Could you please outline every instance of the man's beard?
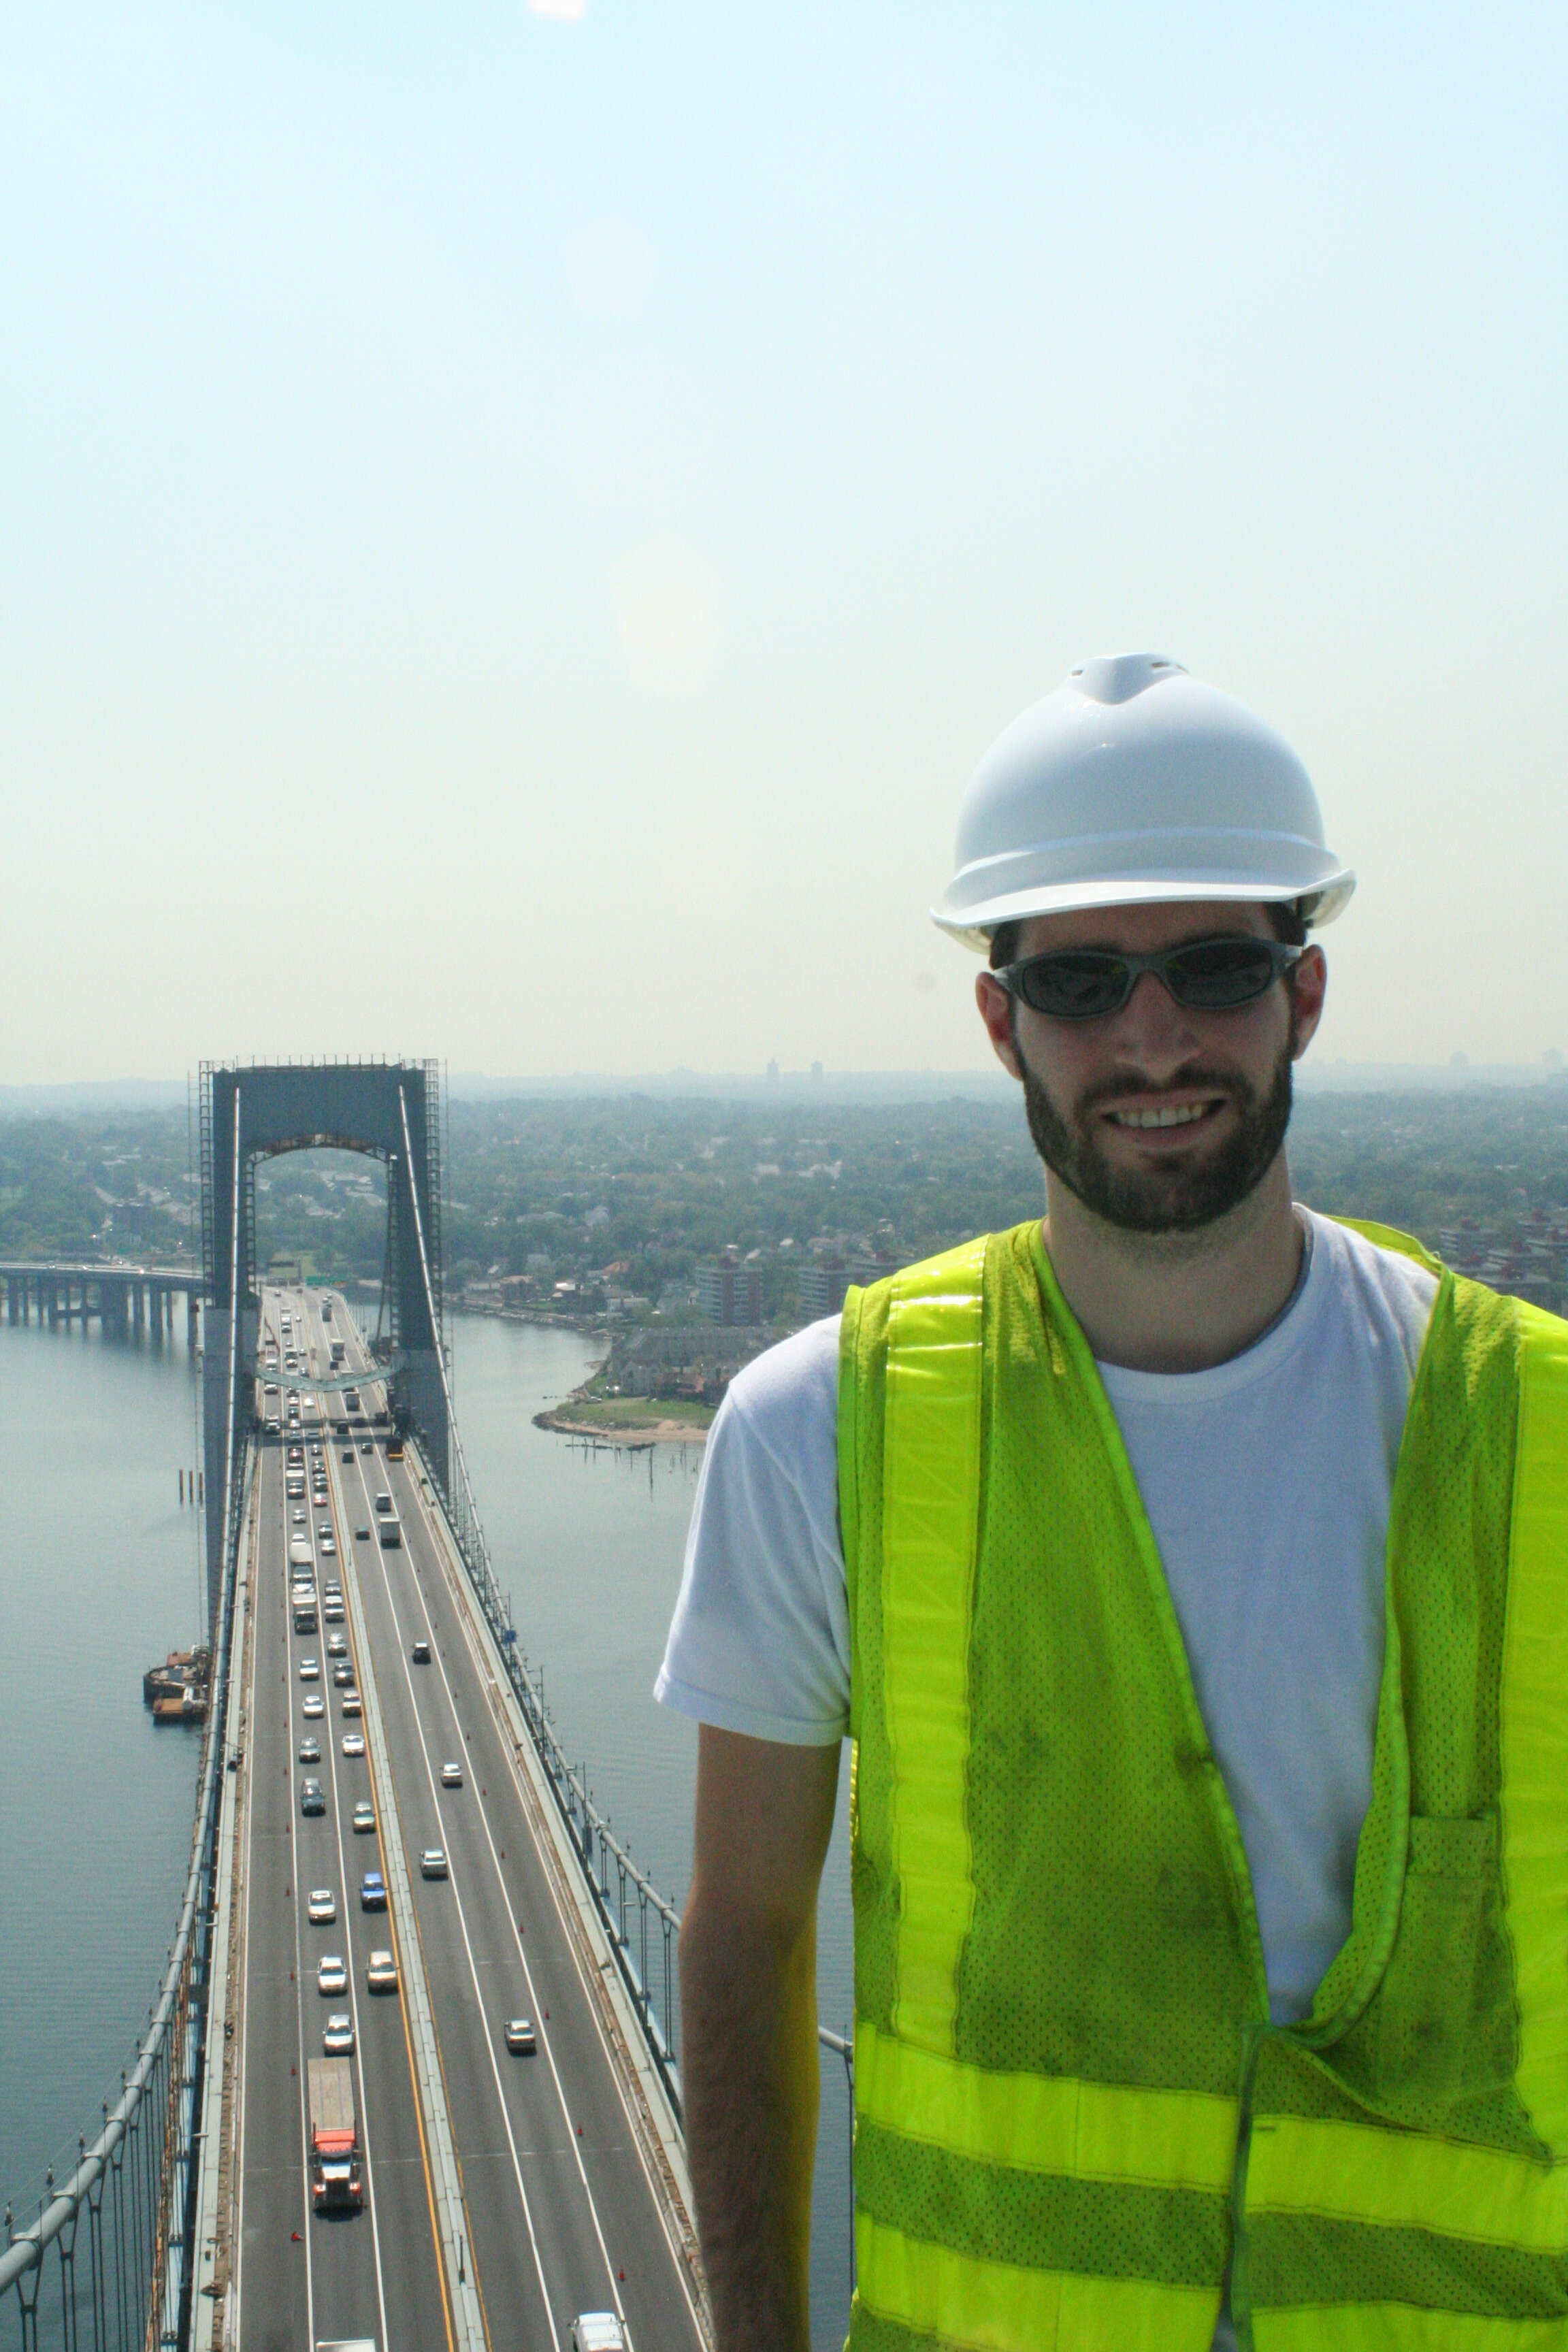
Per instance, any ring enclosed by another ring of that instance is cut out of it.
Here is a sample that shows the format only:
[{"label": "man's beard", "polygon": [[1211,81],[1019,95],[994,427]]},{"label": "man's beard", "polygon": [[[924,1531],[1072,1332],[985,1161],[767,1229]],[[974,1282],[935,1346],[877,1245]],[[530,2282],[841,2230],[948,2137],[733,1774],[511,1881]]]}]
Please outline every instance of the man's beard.
[{"label": "man's beard", "polygon": [[1131,1077],[1109,1080],[1082,1097],[1069,1123],[1019,1051],[1029,1131],[1047,1169],[1097,1215],[1121,1230],[1144,1235],[1192,1232],[1211,1224],[1249,1197],[1272,1164],[1284,1140],[1291,1112],[1294,1023],[1291,1035],[1281,1054],[1267,1093],[1261,1095],[1237,1073],[1193,1061],[1165,1083],[1170,1088],[1218,1093],[1232,1104],[1237,1117],[1230,1137],[1217,1152],[1206,1156],[1185,1150],[1161,1165],[1123,1169],[1111,1165],[1098,1139],[1096,1112],[1150,1090]]}]

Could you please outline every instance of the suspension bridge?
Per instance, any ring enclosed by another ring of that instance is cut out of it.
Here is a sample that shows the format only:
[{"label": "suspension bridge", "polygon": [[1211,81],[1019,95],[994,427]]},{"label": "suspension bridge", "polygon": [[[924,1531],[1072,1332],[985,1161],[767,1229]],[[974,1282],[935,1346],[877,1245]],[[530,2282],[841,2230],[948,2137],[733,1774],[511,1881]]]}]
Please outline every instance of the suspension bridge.
[{"label": "suspension bridge", "polygon": [[[91,2347],[295,2352],[302,2347],[572,2352],[583,2315],[604,2314],[640,2352],[674,2352],[710,2341],[681,2137],[676,1913],[595,1806],[585,1767],[566,1756],[492,1567],[464,1457],[444,1349],[440,1235],[442,1130],[438,1066],[423,1061],[204,1065],[200,1083],[203,1410],[211,1685],[188,1877],[167,1968],[121,2096],[34,2214],[10,2214],[0,2256],[0,2327],[26,2352]],[[386,1170],[385,1334],[374,1345],[338,1295],[266,1283],[257,1268],[256,1170],[272,1156],[324,1146],[374,1154]],[[132,1272],[105,1286],[92,1268],[5,1268],[12,1310],[135,1317]],[[326,2052],[353,2133],[359,2200],[321,2199],[317,2101]],[[191,1282],[163,1269],[141,1276],[146,1303],[169,1300]]]}]

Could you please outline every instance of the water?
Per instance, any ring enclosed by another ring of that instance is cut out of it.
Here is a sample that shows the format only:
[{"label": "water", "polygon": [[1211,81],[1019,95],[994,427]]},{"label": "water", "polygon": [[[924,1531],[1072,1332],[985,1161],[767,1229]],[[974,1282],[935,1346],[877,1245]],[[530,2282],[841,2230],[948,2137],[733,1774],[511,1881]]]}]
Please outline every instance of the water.
[{"label": "water", "polygon": [[182,1335],[171,1343],[0,1324],[0,2196],[13,2199],[19,2221],[42,2188],[45,2164],[74,2164],[79,2131],[91,2138],[145,2025],[173,1934],[188,1865],[200,1733],[182,1727],[154,1727],[140,1691],[144,1668],[197,1636],[202,1622],[198,1512],[178,1507],[177,1472],[200,1458],[195,1435],[196,1380]]},{"label": "water", "polygon": [[[40,2189],[46,2160],[74,2157],[77,2130],[91,2132],[134,2042],[161,1974],[187,1864],[197,1753],[196,1734],[153,1727],[140,1697],[143,1667],[192,1637],[199,1618],[196,1513],[176,1507],[176,1469],[195,1459],[195,1373],[184,1348],[0,1324],[0,2194]],[[533,1427],[531,1415],[577,1385],[595,1353],[569,1331],[459,1318],[451,1326],[458,1423],[497,1572],[566,1749],[587,1763],[596,1799],[640,1863],[678,1905],[687,1890],[695,1728],[655,1706],[650,1694],[676,1591],[700,1449],[662,1447],[640,1454],[591,1448]],[[826,2063],[813,2263],[813,2334],[821,2347],[841,2345],[848,2296],[847,2116],[840,2064]],[[825,1886],[819,1980],[823,2021],[846,2031],[850,2001],[847,1872],[841,1821]]]}]

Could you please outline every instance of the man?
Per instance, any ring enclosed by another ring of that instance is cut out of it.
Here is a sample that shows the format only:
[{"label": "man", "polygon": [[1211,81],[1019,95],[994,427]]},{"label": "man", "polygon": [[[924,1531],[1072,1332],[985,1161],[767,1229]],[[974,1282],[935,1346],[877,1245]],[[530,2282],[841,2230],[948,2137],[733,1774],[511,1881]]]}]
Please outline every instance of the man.
[{"label": "man", "polygon": [[942,925],[990,952],[977,1003],[1047,1169],[1047,1216],[882,1282],[746,1369],[713,1427],[659,1696],[700,1721],[695,1871],[681,1942],[689,2154],[721,2352],[804,2352],[815,2097],[814,1912],[845,1731],[855,1739],[857,2352],[949,2345],[1070,2352],[1510,2351],[1568,2339],[1568,1325],[1455,1278],[1404,1236],[1336,1223],[1293,1205],[1284,1148],[1292,1070],[1321,1020],[1326,965],[1309,931],[1342,909],[1354,879],[1328,852],[1306,772],[1272,730],[1169,662],[1127,656],[1087,665],[1001,738],[973,782]]}]

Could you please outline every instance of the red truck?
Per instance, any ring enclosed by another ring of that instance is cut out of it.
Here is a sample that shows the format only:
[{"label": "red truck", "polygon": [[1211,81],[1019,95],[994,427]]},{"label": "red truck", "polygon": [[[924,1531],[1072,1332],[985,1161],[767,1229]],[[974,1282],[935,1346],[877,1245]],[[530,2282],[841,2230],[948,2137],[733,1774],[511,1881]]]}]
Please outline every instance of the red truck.
[{"label": "red truck", "polygon": [[310,2060],[308,2080],[312,2203],[317,2211],[362,2209],[363,2193],[351,2063],[345,2058]]}]

